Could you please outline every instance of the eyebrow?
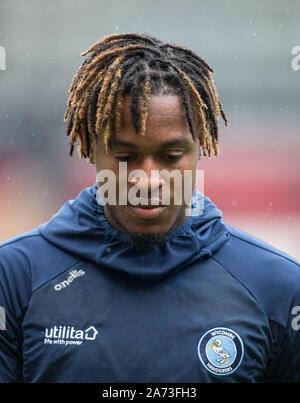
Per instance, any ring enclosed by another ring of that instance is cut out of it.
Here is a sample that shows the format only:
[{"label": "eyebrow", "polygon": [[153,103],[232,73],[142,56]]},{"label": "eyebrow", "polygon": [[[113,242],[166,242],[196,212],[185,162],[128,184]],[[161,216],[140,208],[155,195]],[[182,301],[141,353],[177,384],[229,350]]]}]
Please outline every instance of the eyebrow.
[{"label": "eyebrow", "polygon": [[[167,148],[173,146],[183,146],[188,147],[191,143],[191,141],[185,138],[176,138],[169,141],[167,141],[160,143],[159,147],[162,148]],[[109,147],[112,149],[116,147],[121,146],[137,150],[138,148],[135,143],[133,143],[121,140],[110,139],[109,142]]]}]

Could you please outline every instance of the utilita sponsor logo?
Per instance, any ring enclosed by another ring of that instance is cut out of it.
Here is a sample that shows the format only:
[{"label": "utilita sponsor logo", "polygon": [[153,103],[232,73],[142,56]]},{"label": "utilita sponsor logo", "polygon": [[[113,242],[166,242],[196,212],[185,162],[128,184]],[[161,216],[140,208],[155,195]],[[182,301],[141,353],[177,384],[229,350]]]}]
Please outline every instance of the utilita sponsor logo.
[{"label": "utilita sponsor logo", "polygon": [[85,330],[76,329],[72,326],[55,326],[45,329],[44,340],[44,344],[57,344],[66,345],[81,345],[85,341],[91,341],[95,340],[99,332],[94,326],[91,326]]},{"label": "utilita sponsor logo", "polygon": [[61,289],[65,288],[70,285],[73,281],[75,279],[84,275],[85,273],[85,271],[80,269],[81,270],[74,270],[70,272],[68,278],[65,280],[59,283],[55,284],[54,288],[56,291],[60,291]]}]

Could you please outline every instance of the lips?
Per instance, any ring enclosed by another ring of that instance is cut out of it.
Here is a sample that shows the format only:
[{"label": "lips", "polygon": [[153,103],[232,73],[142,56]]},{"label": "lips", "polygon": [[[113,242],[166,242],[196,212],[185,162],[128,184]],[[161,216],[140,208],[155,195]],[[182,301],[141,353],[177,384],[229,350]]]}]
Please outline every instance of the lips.
[{"label": "lips", "polygon": [[159,217],[163,212],[166,206],[162,205],[161,203],[156,201],[156,203],[149,203],[146,205],[136,205],[138,206],[129,205],[129,207],[135,216],[145,219],[153,219]]},{"label": "lips", "polygon": [[165,206],[160,206],[151,208],[147,207],[143,208],[144,207],[136,207],[130,206],[130,208],[134,214],[135,215],[141,218],[148,219],[152,219],[156,218],[162,214],[165,208]]}]

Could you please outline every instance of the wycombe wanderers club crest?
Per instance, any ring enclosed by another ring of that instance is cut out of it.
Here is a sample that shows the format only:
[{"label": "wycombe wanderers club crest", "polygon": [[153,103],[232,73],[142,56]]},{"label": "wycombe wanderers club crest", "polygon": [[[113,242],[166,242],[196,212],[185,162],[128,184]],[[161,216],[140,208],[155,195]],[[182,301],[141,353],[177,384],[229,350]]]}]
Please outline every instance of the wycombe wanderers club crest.
[{"label": "wycombe wanderers club crest", "polygon": [[211,329],[204,334],[201,338],[198,345],[198,353],[200,360],[207,370],[216,375],[228,375],[235,371],[239,366],[242,360],[244,351],[243,343],[239,335],[231,329],[219,327],[221,328],[217,328]]}]

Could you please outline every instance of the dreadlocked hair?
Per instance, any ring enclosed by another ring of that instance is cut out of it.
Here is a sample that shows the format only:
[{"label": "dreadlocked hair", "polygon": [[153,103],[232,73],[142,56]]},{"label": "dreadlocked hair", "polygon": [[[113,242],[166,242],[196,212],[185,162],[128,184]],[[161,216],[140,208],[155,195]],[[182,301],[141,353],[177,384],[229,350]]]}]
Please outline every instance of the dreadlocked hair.
[{"label": "dreadlocked hair", "polygon": [[[78,146],[79,157],[89,158],[92,140],[102,136],[107,152],[110,138],[120,131],[121,121],[121,113],[124,97],[130,94],[131,102],[130,108],[132,123],[137,134],[145,135],[146,129],[146,122],[149,109],[151,95],[168,91],[177,94],[181,97],[183,109],[192,135],[194,139],[199,138],[200,154],[211,157],[213,151],[215,156],[219,155],[218,140],[218,119],[220,114],[227,127],[227,119],[220,104],[212,76],[213,70],[205,61],[190,49],[164,42],[145,34],[128,33],[108,35],[90,47],[82,56],[89,55],[78,70],[71,83],[65,116],[67,123],[67,134],[70,138],[70,155],[72,155],[80,133],[84,139],[85,145],[80,142]],[[200,123],[198,129],[194,127],[192,116],[193,105]]]}]

